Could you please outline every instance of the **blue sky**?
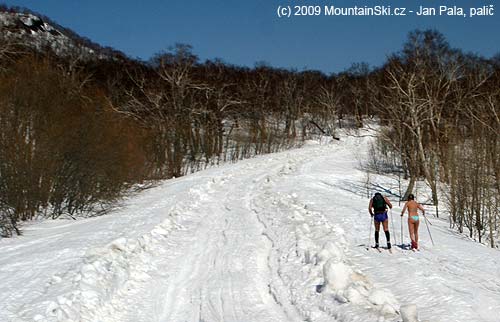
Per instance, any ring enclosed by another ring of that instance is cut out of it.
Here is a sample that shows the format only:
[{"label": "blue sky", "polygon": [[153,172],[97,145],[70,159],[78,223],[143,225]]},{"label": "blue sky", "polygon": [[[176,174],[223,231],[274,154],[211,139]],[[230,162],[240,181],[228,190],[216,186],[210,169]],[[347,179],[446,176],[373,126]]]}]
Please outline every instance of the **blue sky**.
[{"label": "blue sky", "polygon": [[255,62],[263,61],[277,67],[320,70],[326,73],[342,71],[355,62],[367,62],[373,66],[380,65],[389,54],[400,49],[409,31],[416,29],[435,28],[444,34],[452,46],[489,57],[500,51],[500,3],[496,16],[471,18],[457,17],[313,17],[277,18],[276,11],[277,5],[334,5],[340,7],[346,6],[383,5],[395,7],[407,7],[416,10],[421,6],[457,5],[465,8],[494,4],[495,0],[277,0],[145,0],[141,1],[123,0],[32,0],[0,1],[7,5],[26,7],[45,15],[60,24],[100,44],[120,50],[132,57],[147,59],[157,52],[164,50],[178,42],[192,45],[195,53],[202,59],[222,58],[226,62],[238,65],[254,66]]}]

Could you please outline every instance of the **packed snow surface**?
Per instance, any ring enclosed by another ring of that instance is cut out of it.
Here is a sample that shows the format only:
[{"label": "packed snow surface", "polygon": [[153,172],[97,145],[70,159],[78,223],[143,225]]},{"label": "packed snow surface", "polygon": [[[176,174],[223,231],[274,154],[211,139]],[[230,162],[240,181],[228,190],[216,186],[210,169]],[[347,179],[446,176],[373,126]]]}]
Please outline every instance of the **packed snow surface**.
[{"label": "packed snow surface", "polygon": [[[370,140],[370,132],[348,137],[328,144],[308,144],[302,148],[243,161],[172,180],[130,198],[110,215],[77,221],[48,221],[24,226],[24,236],[0,240],[0,321],[91,321],[114,322],[169,321],[217,322],[330,321],[465,321],[498,322],[500,309],[500,253],[450,231],[446,220],[434,218],[432,208],[427,209],[434,246],[424,224],[420,228],[420,252],[414,252],[394,246],[392,253],[383,248],[381,252],[371,249],[373,231],[367,211],[368,195],[379,189],[393,201],[395,207],[390,215],[393,244],[401,244],[401,226],[404,234],[404,243],[409,243],[406,223],[400,221],[401,206],[396,199],[398,183],[392,177],[371,175],[369,179],[361,168]],[[385,245],[385,236],[381,233],[381,244]]]}]

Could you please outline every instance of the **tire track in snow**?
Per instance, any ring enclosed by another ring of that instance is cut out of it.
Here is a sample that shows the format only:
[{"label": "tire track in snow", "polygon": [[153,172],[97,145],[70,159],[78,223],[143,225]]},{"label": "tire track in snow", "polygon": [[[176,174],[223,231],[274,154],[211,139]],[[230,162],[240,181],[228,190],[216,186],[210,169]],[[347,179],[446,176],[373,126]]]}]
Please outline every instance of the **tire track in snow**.
[{"label": "tire track in snow", "polygon": [[[232,170],[239,175],[234,177],[230,174],[215,180],[224,184],[214,184],[210,190],[201,192],[202,201],[195,207],[190,207],[189,211],[193,217],[192,222],[181,222],[182,232],[173,232],[166,240],[177,241],[178,249],[167,258],[159,258],[155,264],[156,270],[164,270],[171,273],[162,283],[164,287],[158,287],[157,277],[141,289],[158,288],[154,291],[149,293],[149,300],[139,291],[134,297],[140,298],[145,302],[164,297],[163,301],[156,300],[154,314],[141,321],[266,321],[290,321],[281,306],[272,297],[268,290],[270,275],[267,259],[271,245],[262,233],[263,227],[249,207],[254,197],[255,191],[259,191],[260,179],[268,175],[270,169],[258,165]],[[131,307],[114,317],[113,321],[136,321],[135,308]],[[278,160],[274,162],[281,165],[282,161]],[[281,166],[275,166],[277,171]]]}]

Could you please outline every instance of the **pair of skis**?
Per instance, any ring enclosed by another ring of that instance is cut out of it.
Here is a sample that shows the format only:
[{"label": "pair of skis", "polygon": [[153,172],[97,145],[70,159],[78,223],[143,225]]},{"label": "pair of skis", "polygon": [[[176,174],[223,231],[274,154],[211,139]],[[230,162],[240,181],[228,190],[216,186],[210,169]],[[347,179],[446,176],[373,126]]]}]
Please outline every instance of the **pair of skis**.
[{"label": "pair of skis", "polygon": [[397,246],[404,250],[410,250],[414,252],[419,251],[421,250],[417,248],[413,248],[412,249],[411,244],[401,244],[403,245],[399,245]]},{"label": "pair of skis", "polygon": [[[371,248],[376,250],[380,253],[382,253],[382,249],[379,247],[371,246]],[[391,253],[393,253],[392,248],[383,248],[389,251],[389,253],[393,254]],[[368,251],[368,248],[367,249]]]},{"label": "pair of skis", "polygon": [[[382,249],[386,249],[390,253],[392,254],[393,253],[392,248],[384,248],[372,246],[370,246],[365,249],[369,250],[371,248],[376,250],[380,253],[382,253]],[[411,248],[409,244],[405,245],[395,245],[398,247],[402,249],[403,250],[410,250],[414,252],[420,251],[419,249]]]}]

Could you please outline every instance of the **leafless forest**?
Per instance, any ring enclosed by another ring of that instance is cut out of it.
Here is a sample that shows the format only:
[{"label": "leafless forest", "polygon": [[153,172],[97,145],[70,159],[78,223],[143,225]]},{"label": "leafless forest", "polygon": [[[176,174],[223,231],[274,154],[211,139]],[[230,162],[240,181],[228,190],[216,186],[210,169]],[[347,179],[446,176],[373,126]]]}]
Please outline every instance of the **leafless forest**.
[{"label": "leafless forest", "polygon": [[[159,180],[178,176],[223,162],[232,162],[259,154],[275,152],[295,146],[315,133],[323,131],[328,135],[335,135],[335,128],[363,126],[367,120],[376,120],[382,125],[372,158],[390,164],[386,171],[399,171],[409,182],[406,195],[412,191],[416,180],[425,180],[431,188],[435,210],[448,209],[453,227],[495,247],[499,223],[500,167],[500,57],[486,59],[451,48],[440,33],[431,30],[411,32],[400,52],[392,54],[383,65],[374,69],[360,62],[342,73],[328,75],[315,71],[291,71],[258,64],[253,68],[234,66],[219,60],[201,62],[188,45],[177,45],[145,62],[117,55],[114,59],[82,59],[78,54],[61,57],[48,50],[39,52],[5,39],[0,41],[0,224],[2,236],[19,232],[19,223],[41,217],[77,216],[102,213],[133,187],[145,187]],[[446,207],[440,207],[439,200],[445,201]]]}]

